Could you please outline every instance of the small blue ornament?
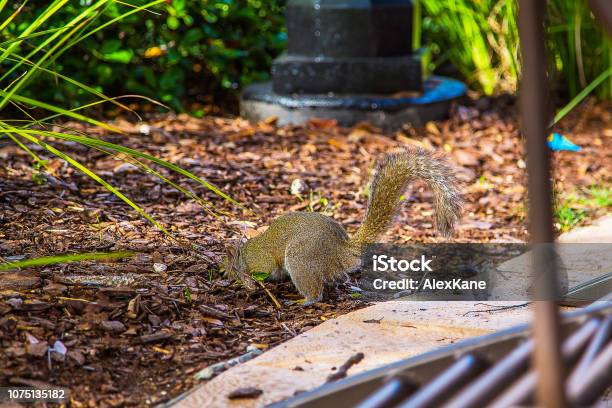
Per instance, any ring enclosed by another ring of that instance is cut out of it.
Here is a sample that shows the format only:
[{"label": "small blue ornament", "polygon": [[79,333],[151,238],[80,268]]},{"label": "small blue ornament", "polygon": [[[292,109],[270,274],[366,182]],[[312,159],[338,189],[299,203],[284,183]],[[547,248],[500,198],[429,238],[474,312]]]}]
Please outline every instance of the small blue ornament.
[{"label": "small blue ornament", "polygon": [[581,151],[581,147],[573,143],[568,139],[564,136],[558,133],[553,133],[547,138],[547,143],[550,149],[554,151]]}]

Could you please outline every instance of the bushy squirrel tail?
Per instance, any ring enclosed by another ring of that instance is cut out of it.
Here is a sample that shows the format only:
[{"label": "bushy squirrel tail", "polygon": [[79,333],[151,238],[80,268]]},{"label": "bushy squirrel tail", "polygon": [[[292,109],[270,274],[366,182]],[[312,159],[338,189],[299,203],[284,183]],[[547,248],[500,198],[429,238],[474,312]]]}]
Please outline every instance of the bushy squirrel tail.
[{"label": "bushy squirrel tail", "polygon": [[399,206],[401,196],[406,190],[408,183],[416,179],[421,179],[426,182],[433,193],[435,208],[435,220],[438,231],[445,236],[450,236],[459,217],[463,201],[457,187],[457,180],[452,169],[443,158],[431,152],[419,148],[406,150],[396,153],[386,154],[378,163],[371,185],[371,190],[366,215],[362,224],[350,240],[351,244],[361,246],[373,243],[387,230]]}]

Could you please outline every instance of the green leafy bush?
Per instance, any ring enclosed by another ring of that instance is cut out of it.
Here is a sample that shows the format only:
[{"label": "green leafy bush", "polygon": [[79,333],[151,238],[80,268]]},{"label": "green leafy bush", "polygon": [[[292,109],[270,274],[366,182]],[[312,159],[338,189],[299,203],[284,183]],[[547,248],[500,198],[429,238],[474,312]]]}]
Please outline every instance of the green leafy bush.
[{"label": "green leafy bush", "polygon": [[[425,44],[431,47],[434,56],[433,61],[438,65],[449,62],[457,68],[472,88],[491,94],[501,91],[515,92],[520,74],[518,25],[516,20],[518,9],[517,0],[484,0],[475,2],[466,0],[447,1],[429,0],[418,0],[422,8],[422,37]],[[612,66],[612,42],[603,31],[588,9],[586,1],[564,0],[551,0],[547,2],[546,26],[548,51],[554,71],[555,89],[565,98],[574,97]],[[601,82],[595,91],[599,97],[612,99],[612,76]]]},{"label": "green leafy bush", "polygon": [[[271,61],[286,47],[283,12],[285,0],[167,0],[162,4],[145,13],[135,13],[120,20],[80,42],[52,66],[53,70],[84,83],[95,85],[95,89],[109,95],[135,94],[148,96],[181,110],[204,115],[204,107],[209,103],[235,102],[236,90],[251,82],[268,78]],[[516,22],[517,0],[449,1],[415,0],[422,10],[422,16],[416,20],[415,39],[418,47],[420,39],[432,49],[434,67],[449,62],[456,67],[471,87],[486,94],[515,91],[520,73],[518,33]],[[547,29],[551,66],[555,68],[556,89],[566,98],[572,98],[612,65],[612,45],[590,13],[584,1],[564,0],[550,0],[547,6]],[[29,86],[26,96],[74,107],[90,101],[90,93],[75,85],[65,84],[60,87],[49,87],[48,78],[41,77]],[[40,0],[29,0],[19,12],[19,16],[3,29],[3,37],[10,39],[21,33],[27,23],[38,17],[48,2]],[[70,0],[53,15],[46,28],[60,27],[96,0]],[[95,18],[104,21],[115,18],[129,5],[136,6],[145,4],[146,0],[133,0],[129,2],[106,2],[103,13]],[[612,99],[612,75],[599,83],[595,91],[601,98]],[[1,22],[21,7],[21,2],[8,2],[0,14]],[[14,51],[23,53],[40,43],[44,38],[34,37]]]},{"label": "green leafy bush", "polygon": [[[43,154],[30,149],[34,144],[47,154],[54,155],[100,184],[165,233],[170,235],[166,228],[158,222],[142,208],[76,158],[63,151],[63,142],[70,142],[114,156],[165,182],[194,200],[206,210],[216,212],[214,207],[191,191],[174,182],[147,164],[149,162],[196,182],[229,201],[238,204],[226,194],[205,180],[174,164],[149,154],[89,136],[75,130],[67,132],[61,127],[58,132],[51,126],[54,120],[59,117],[88,123],[118,133],[122,131],[109,124],[84,115],[80,112],[83,108],[105,103],[127,111],[135,112],[115,98],[108,97],[91,86],[54,70],[63,56],[70,55],[70,50],[115,23],[138,13],[148,12],[151,7],[162,4],[165,0],[153,0],[141,6],[122,3],[123,9],[114,17],[105,16],[105,11],[117,4],[114,0],[100,0],[84,5],[61,26],[47,26],[55,17],[66,10],[68,0],[52,0],[32,19],[20,21],[22,5],[10,13],[4,13],[8,0],[0,0],[0,53],[0,141],[13,143],[31,156],[33,161],[34,177],[42,171],[53,172],[47,165],[48,161]],[[37,79],[46,85],[46,92],[54,90],[60,92],[74,88],[79,90],[78,95],[89,95],[92,100],[90,105],[78,106],[73,109],[25,95],[36,95],[42,91],[33,87]],[[130,55],[126,50],[109,48],[97,50],[104,58],[114,61],[125,61]],[[10,37],[4,29],[12,24],[17,27],[18,33]],[[11,108],[21,113],[21,117],[12,118],[6,108]],[[50,262],[59,261],[54,258]]]},{"label": "green leafy bush", "polygon": [[[168,0],[151,10],[125,17],[82,41],[55,63],[53,70],[83,83],[94,84],[97,90],[109,95],[134,94],[149,96],[180,110],[191,109],[182,105],[183,100],[209,102],[211,95],[218,102],[241,86],[254,81],[267,78],[271,61],[285,46],[284,24],[280,0]],[[30,96],[64,105],[76,106],[90,100],[90,95],[78,86],[63,84],[61,88],[48,86],[49,78],[41,78],[30,86]],[[33,21],[49,2],[36,0],[27,2],[15,20],[6,27],[3,38],[14,38],[22,32],[28,21]],[[67,2],[48,22],[46,29],[59,28],[96,0],[80,0]],[[126,4],[141,6],[148,2],[141,0],[126,2],[108,2],[98,19],[105,20],[113,19],[125,12]],[[30,39],[27,44],[22,44],[14,51],[22,54],[41,41],[43,37]],[[1,22],[20,7],[20,1],[2,10]]]}]

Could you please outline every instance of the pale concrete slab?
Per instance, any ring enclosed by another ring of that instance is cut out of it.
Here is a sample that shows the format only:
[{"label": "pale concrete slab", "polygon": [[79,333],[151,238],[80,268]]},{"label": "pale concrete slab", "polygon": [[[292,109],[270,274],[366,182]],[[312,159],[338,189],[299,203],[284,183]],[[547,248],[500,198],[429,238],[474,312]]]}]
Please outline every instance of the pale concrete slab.
[{"label": "pale concrete slab", "polygon": [[561,235],[558,239],[558,242],[569,243],[612,243],[612,215],[607,215],[595,221],[592,225],[583,227],[577,228]]},{"label": "pale concrete slab", "polygon": [[[578,285],[610,273],[612,265],[612,253],[610,244],[584,244],[578,245],[557,245],[556,250],[558,257],[558,266],[564,270],[567,276],[567,287],[572,288]],[[514,300],[529,299],[529,294],[532,283],[532,252],[528,252],[520,256],[503,263],[496,269],[501,273],[495,274],[494,288],[491,299],[496,300],[510,299]],[[495,294],[496,289],[500,294]]]},{"label": "pale concrete slab", "polygon": [[[560,245],[556,247],[559,265],[562,265],[567,275],[567,287],[572,288],[578,285],[602,276],[611,272],[612,260],[612,253],[610,243],[612,243],[612,216],[605,216],[595,221],[592,225],[578,228],[561,235],[557,241]],[[531,286],[533,280],[531,274],[532,262],[531,251],[497,266],[500,273],[494,275],[496,279],[492,287],[494,288],[491,299],[496,300],[512,299],[513,300],[528,299]]]},{"label": "pale concrete slab", "polygon": [[[177,403],[175,407],[260,407],[292,396],[297,392],[311,389],[324,383],[328,375],[334,372],[332,367],[338,367],[352,355],[362,351],[366,357],[349,371],[351,375],[432,350],[467,338],[489,334],[496,331],[527,322],[531,312],[527,307],[494,312],[482,311],[494,308],[478,302],[434,302],[388,301],[365,308],[326,322],[242,365],[232,368],[205,384]],[[227,396],[231,391],[243,387],[255,387],[264,391],[257,399],[228,400]],[[518,305],[523,302],[495,302],[488,305]],[[369,320],[378,320],[382,318],[379,323],[364,323]]]}]

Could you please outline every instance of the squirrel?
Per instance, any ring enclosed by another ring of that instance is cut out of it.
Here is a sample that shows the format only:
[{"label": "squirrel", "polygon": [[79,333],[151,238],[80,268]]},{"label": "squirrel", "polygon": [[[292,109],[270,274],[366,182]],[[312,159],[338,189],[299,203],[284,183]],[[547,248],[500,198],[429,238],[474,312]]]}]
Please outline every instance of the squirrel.
[{"label": "squirrel", "polygon": [[409,182],[415,179],[423,179],[434,194],[435,220],[438,231],[445,236],[450,236],[459,217],[463,201],[457,187],[457,181],[453,170],[440,156],[420,148],[385,154],[378,162],[371,183],[371,190],[364,221],[353,236],[349,236],[342,225],[333,218],[318,213],[306,212],[294,212],[283,214],[273,221],[266,231],[236,247],[228,250],[226,271],[241,279],[249,287],[253,287],[252,274],[259,272],[269,275],[270,280],[279,280],[288,275],[297,289],[305,297],[303,307],[322,301],[324,286],[359,268],[361,255],[366,245],[374,243],[388,229],[395,214],[398,210],[401,198]]}]

